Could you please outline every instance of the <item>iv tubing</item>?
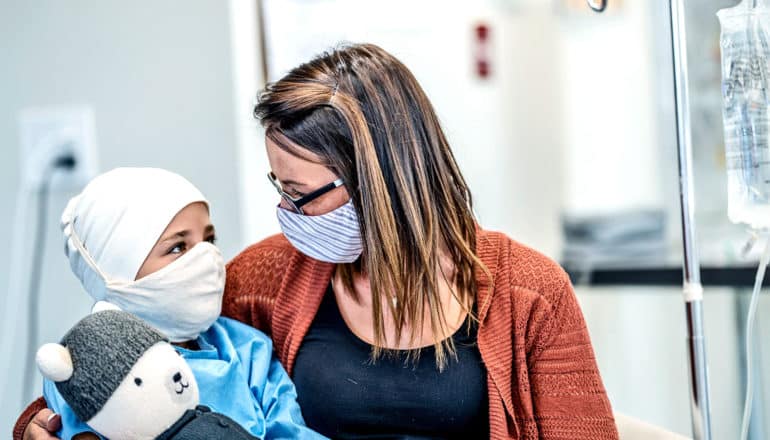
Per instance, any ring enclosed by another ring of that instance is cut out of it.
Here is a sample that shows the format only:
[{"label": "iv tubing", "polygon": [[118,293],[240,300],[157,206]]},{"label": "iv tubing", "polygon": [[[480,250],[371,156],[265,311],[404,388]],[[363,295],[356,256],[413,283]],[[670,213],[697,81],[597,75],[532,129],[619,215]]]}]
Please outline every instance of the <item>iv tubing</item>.
[{"label": "iv tubing", "polygon": [[750,422],[753,398],[753,362],[752,358],[753,348],[753,333],[759,295],[763,282],[767,265],[770,260],[770,234],[767,238],[767,243],[758,267],[754,286],[750,303],[746,328],[746,338],[745,340],[747,377],[746,382],[746,394],[743,413],[740,438],[743,440],[747,439]]}]

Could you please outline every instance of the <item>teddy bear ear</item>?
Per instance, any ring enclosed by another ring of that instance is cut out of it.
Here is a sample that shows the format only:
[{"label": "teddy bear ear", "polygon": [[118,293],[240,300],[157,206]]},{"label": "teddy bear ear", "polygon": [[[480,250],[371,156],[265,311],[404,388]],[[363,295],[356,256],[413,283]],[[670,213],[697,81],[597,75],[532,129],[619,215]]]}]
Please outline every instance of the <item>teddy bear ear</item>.
[{"label": "teddy bear ear", "polygon": [[36,363],[43,376],[55,382],[62,382],[70,379],[73,373],[73,365],[70,353],[68,349],[60,344],[52,343],[48,343],[39,348],[36,355]]}]

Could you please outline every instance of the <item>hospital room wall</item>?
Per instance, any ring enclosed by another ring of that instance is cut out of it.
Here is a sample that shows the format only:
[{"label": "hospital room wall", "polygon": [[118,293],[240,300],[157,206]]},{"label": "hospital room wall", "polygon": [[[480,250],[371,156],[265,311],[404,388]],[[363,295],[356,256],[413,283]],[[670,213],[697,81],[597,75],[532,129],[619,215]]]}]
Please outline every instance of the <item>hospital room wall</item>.
[{"label": "hospital room wall", "polygon": [[[662,209],[666,216],[667,241],[672,257],[667,264],[676,265],[681,247],[672,69],[671,62],[667,2],[625,1],[595,25],[588,19],[560,19],[563,64],[564,110],[564,213],[601,214],[637,209]],[[691,432],[684,310],[680,288],[618,286],[601,288],[580,286],[576,289],[585,314],[604,381],[615,410],[687,435]],[[714,438],[734,438],[739,428],[742,399],[737,322],[736,292],[730,289],[707,288],[705,299],[705,330],[709,357]],[[701,187],[696,186],[696,198],[708,197]],[[694,156],[709,154],[694,144]],[[708,237],[702,237],[701,254],[708,243]],[[691,64],[704,62],[691,57]]]},{"label": "hospital room wall", "polygon": [[[512,221],[504,226],[507,233],[548,253],[552,251],[545,236],[561,236],[558,225],[540,224],[532,218],[557,220],[564,214],[608,214],[638,209],[661,209],[666,213],[667,239],[675,265],[681,246],[672,70],[666,2],[629,1],[615,4],[615,8],[603,16],[559,9],[551,2],[519,2],[521,9],[506,14],[507,48],[510,81],[502,112],[515,112],[506,145],[512,148],[507,166],[521,159],[536,165],[523,171],[528,178],[512,177],[505,189],[511,193],[517,210],[542,207],[524,215],[530,222],[531,230]],[[615,410],[687,435],[691,433],[683,300],[679,288],[652,288],[621,286],[600,288],[579,286],[576,290],[588,324],[605,385]],[[708,288],[705,300],[705,323],[710,365],[714,438],[734,438],[739,428],[743,393],[740,378],[740,342],[736,318],[741,312],[733,289]],[[552,163],[540,163],[529,148],[548,149],[543,157],[558,158]],[[539,185],[554,185],[550,178],[557,179],[555,191],[538,192]],[[701,157],[710,153],[695,146],[695,154]],[[708,248],[710,237],[702,237],[701,248]],[[767,358],[769,343],[761,342],[762,351]],[[697,198],[708,197],[708,193],[698,191]],[[558,251],[549,255],[559,259]],[[705,62],[697,58],[690,63]],[[559,170],[549,175],[546,170]]]},{"label": "hospital room wall", "polygon": [[[625,1],[621,10],[600,17],[578,11],[558,11],[551,2],[523,1],[504,8],[501,2],[488,2],[459,14],[436,39],[446,41],[458,26],[472,27],[475,20],[490,20],[494,44],[493,75],[486,83],[469,76],[459,78],[464,54],[461,50],[445,68],[440,45],[436,44],[437,57],[409,63],[434,102],[474,194],[478,215],[483,226],[499,230],[559,260],[561,241],[560,219],[563,214],[608,214],[636,209],[663,209],[668,217],[668,240],[676,245],[679,239],[675,143],[670,83],[673,77],[670,68],[663,63],[653,35],[667,32],[665,17],[655,16],[662,2]],[[684,309],[679,289],[626,287],[604,288],[578,287],[577,292],[584,311],[606,387],[615,410],[683,434],[690,434]],[[706,323],[713,372],[712,384],[715,438],[731,438],[737,429],[740,402],[733,297],[730,290],[707,291]],[[451,47],[463,48],[462,40],[456,37]],[[405,47],[403,58],[410,58]]]},{"label": "hospital room wall", "polygon": [[[576,22],[565,27],[565,57],[569,73],[566,109],[572,109],[564,125],[572,133],[566,136],[566,178],[572,182],[566,187],[565,209],[599,213],[621,208],[662,208],[665,213],[670,258],[661,264],[678,265],[681,257],[681,232],[679,208],[672,61],[670,54],[667,1],[622,3],[623,13],[607,17],[606,26],[587,28]],[[690,434],[690,414],[683,300],[679,287],[581,287],[576,288],[592,335],[600,368],[615,409],[685,434]],[[690,2],[687,9],[691,95],[694,140],[693,147],[698,252],[702,263],[708,266],[753,264],[749,261],[725,260],[723,249],[741,245],[747,234],[741,229],[736,236],[721,234],[739,229],[726,222],[726,173],[715,164],[723,163],[720,107],[711,97],[719,94],[718,70],[716,81],[703,75],[718,52],[718,24],[714,16],[718,5]],[[705,289],[704,308],[705,329],[710,375],[713,438],[737,438],[744,397],[742,320],[746,315],[747,290],[709,287]],[[764,370],[758,401],[766,400],[768,394],[767,365],[770,343],[760,337],[757,349]],[[754,420],[767,419],[768,407],[762,404]],[[591,116],[602,129],[591,135]],[[759,304],[760,315],[770,304],[765,296]],[[708,131],[704,119],[718,128]],[[706,119],[703,114],[716,114],[716,119]],[[599,51],[605,59],[593,57]]]},{"label": "hospital room wall", "polygon": [[[5,400],[0,416],[0,436],[7,437],[23,401],[40,394],[39,385],[22,396],[23,349],[26,345],[28,263],[18,268],[20,290],[8,293],[11,261],[29,262],[33,244],[32,227],[37,221],[33,198],[29,199],[25,233],[12,230],[20,181],[18,113],[25,107],[88,105],[95,111],[99,169],[103,171],[116,166],[156,166],[176,171],[192,179],[210,199],[222,251],[228,260],[243,247],[239,196],[240,182],[235,164],[239,156],[235,136],[228,2],[193,0],[182,3],[166,0],[148,2],[144,6],[118,1],[28,1],[0,0],[0,204],[2,208],[0,227],[6,244],[0,254],[0,307],[2,318],[0,340],[4,346],[0,360],[0,385]],[[87,310],[91,302],[69,270],[58,225],[59,216],[72,192],[52,191],[45,221],[47,235],[40,292],[40,341],[56,341]],[[11,243],[15,235],[22,234],[24,255],[11,255]]]}]

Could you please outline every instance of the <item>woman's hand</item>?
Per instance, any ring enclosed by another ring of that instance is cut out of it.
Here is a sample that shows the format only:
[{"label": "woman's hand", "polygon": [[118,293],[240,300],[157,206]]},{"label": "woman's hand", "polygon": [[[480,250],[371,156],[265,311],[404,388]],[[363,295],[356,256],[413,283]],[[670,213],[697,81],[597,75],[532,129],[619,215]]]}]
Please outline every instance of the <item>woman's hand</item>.
[{"label": "woman's hand", "polygon": [[50,410],[46,408],[37,413],[28,425],[24,432],[23,437],[24,440],[43,440],[58,439],[55,434],[61,427],[61,417]]}]

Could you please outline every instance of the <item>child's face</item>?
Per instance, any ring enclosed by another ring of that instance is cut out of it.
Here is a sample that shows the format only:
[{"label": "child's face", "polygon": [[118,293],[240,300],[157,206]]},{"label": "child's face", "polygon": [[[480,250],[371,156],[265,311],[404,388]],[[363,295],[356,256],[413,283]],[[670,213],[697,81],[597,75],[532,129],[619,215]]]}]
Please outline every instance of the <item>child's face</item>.
[{"label": "child's face", "polygon": [[203,241],[214,243],[216,238],[214,227],[211,223],[207,205],[201,202],[196,202],[187,206],[177,213],[163,232],[137,273],[136,280],[140,279],[162,268],[171,263],[197,244]]}]

